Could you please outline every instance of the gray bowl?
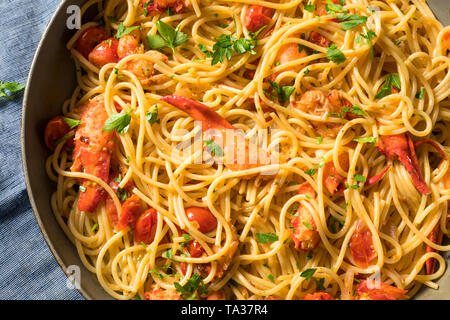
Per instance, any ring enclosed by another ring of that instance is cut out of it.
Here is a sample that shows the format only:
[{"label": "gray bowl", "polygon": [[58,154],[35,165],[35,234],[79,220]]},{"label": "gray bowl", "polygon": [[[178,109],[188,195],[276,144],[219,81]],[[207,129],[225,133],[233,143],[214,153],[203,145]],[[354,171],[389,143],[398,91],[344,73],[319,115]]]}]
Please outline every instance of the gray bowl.
[{"label": "gray bowl", "polygon": [[[88,271],[83,265],[75,248],[59,226],[52,212],[50,201],[50,196],[54,190],[55,186],[48,178],[45,171],[45,161],[50,154],[43,142],[43,132],[48,119],[61,113],[61,105],[72,93],[76,85],[75,70],[74,63],[65,47],[66,43],[74,32],[66,27],[67,9],[69,5],[82,5],[86,0],[72,0],[70,1],[62,1],[48,25],[39,44],[31,66],[23,101],[21,135],[22,161],[26,184],[30,201],[39,227],[52,253],[66,275],[70,276],[67,270],[69,266],[79,266],[81,272],[79,292],[87,299],[111,299],[98,282],[96,275]],[[424,288],[414,297],[418,299],[450,299],[450,281],[448,269],[445,275],[439,280],[440,291]],[[449,24],[449,5],[446,0],[434,0],[434,4],[439,6],[444,15],[439,17],[444,24]],[[449,260],[450,256],[447,251],[445,259]],[[432,6],[433,10],[437,9]]]}]

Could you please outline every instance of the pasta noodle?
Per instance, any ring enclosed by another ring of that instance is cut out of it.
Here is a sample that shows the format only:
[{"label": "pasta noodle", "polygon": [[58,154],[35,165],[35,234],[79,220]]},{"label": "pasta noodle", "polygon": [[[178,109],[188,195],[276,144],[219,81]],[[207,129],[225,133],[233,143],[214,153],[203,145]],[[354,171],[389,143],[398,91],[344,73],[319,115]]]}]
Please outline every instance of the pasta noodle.
[{"label": "pasta noodle", "polygon": [[[58,185],[50,201],[57,220],[75,246],[86,269],[96,274],[103,289],[115,299],[206,299],[319,299],[410,298],[424,285],[438,290],[436,280],[444,274],[446,262],[439,252],[450,249],[438,239],[448,233],[447,224],[450,195],[450,175],[448,157],[450,150],[450,86],[448,45],[450,28],[441,25],[423,0],[392,0],[384,1],[350,0],[319,1],[193,0],[178,1],[90,0],[82,7],[83,26],[66,45],[75,60],[78,87],[61,108],[70,130],[58,142],[46,165],[49,178]],[[202,126],[223,129],[217,123],[242,131],[250,145],[277,157],[274,162],[249,164],[245,155],[242,167],[217,160],[231,150],[208,138],[188,152],[198,139]],[[97,156],[95,171],[76,169],[79,144],[96,139],[82,134],[96,128],[99,124],[104,138],[112,145],[80,157]],[[134,205],[130,199],[138,199],[139,218],[148,213],[145,235],[152,234],[151,241],[138,241],[136,220],[122,227],[110,215],[116,211],[118,220],[125,219],[125,207]],[[93,211],[78,209],[82,198],[95,187],[102,190]],[[194,118],[176,103],[190,105],[199,102],[214,112]],[[94,104],[103,106],[107,121],[85,115]],[[115,61],[106,60],[117,40],[119,56]],[[376,279],[379,291],[367,290],[368,279]],[[87,40],[90,31],[100,37],[94,45]],[[202,232],[203,221],[209,221],[214,227]],[[89,18],[92,6],[100,13]],[[91,45],[84,54],[82,40]],[[109,160],[99,165],[98,154]],[[200,207],[210,212],[199,218]],[[121,58],[120,51],[135,50]],[[75,150],[68,145],[75,137]],[[106,169],[106,179],[99,172]]]}]

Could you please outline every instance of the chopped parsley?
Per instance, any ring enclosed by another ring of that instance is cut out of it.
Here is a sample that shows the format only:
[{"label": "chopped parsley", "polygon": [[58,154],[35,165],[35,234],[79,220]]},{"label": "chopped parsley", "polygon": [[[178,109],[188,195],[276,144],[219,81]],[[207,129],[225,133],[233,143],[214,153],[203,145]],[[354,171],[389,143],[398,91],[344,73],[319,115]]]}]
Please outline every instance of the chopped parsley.
[{"label": "chopped parsley", "polygon": [[86,191],[87,190],[85,186],[80,185],[79,188],[80,192],[85,193]]},{"label": "chopped parsley", "polygon": [[316,8],[316,5],[315,5],[308,3],[304,5],[304,9],[312,13],[313,13]]},{"label": "chopped parsley", "polygon": [[[253,55],[257,53],[253,50],[257,44],[257,40],[246,39],[246,38],[235,39],[230,35],[221,34],[219,37],[213,47],[213,52],[209,54],[212,58],[211,65],[214,65],[220,62],[224,62],[225,56],[229,61],[233,55],[233,51],[241,54],[249,52]],[[204,50],[203,52],[209,56]]]},{"label": "chopped parsley", "polygon": [[155,123],[160,123],[160,119],[158,119],[158,106],[156,105],[154,105],[152,109],[153,110],[151,110],[147,112],[146,117],[147,121],[152,125]]},{"label": "chopped parsley", "polygon": [[364,143],[372,143],[372,144],[376,143],[377,139],[377,137],[375,136],[370,136],[368,137],[362,137],[353,139],[353,141]]},{"label": "chopped parsley", "polygon": [[204,141],[206,149],[212,154],[210,155],[222,157],[224,154],[223,149],[213,140],[209,138]]},{"label": "chopped parsley", "polygon": [[323,141],[323,137],[319,136],[321,137],[316,137],[316,144],[321,144]]},{"label": "chopped parsley", "polygon": [[192,300],[196,298],[198,293],[203,294],[209,293],[203,281],[199,275],[199,274],[195,273],[183,286],[179,283],[178,282],[174,282],[175,289],[179,292],[181,293],[181,297],[185,300]]},{"label": "chopped parsley", "polygon": [[341,15],[337,16],[337,19],[341,22],[341,26],[344,31],[348,30],[353,28],[367,21],[367,17],[354,14],[343,14],[345,15]]},{"label": "chopped parsley", "polygon": [[170,259],[172,259],[172,249],[167,249],[169,250],[164,251],[162,255],[167,258]]},{"label": "chopped parsley", "polygon": [[397,74],[388,74],[385,81],[382,86],[378,93],[376,95],[374,99],[380,99],[393,93],[392,92],[393,87],[394,87],[399,90],[401,89],[401,85],[399,75]]},{"label": "chopped parsley", "polygon": [[117,38],[115,39],[119,39],[124,36],[128,34],[137,29],[138,29],[142,28],[140,26],[126,27],[124,26],[122,22],[118,25],[118,29],[115,37]]},{"label": "chopped parsley", "polygon": [[117,113],[113,114],[106,120],[102,130],[107,132],[111,132],[113,129],[121,135],[125,134],[128,131],[131,120],[131,116],[130,115],[133,110],[132,108],[129,112],[123,113]]},{"label": "chopped parsley", "polygon": [[314,274],[315,273],[317,269],[315,268],[310,268],[305,270],[299,275],[302,277],[306,279],[307,280],[311,279]]},{"label": "chopped parsley", "polygon": [[370,53],[371,59],[374,59],[374,51],[373,44],[371,39],[377,36],[376,35],[372,30],[367,30],[367,28],[365,27],[363,27],[364,34],[361,34],[362,37],[366,39],[367,43],[368,44],[370,49]]},{"label": "chopped parsley", "polygon": [[364,182],[366,181],[366,177],[364,175],[356,174],[355,173],[354,178],[355,180],[359,182]]},{"label": "chopped parsley", "polygon": [[188,35],[178,30],[180,28],[175,29],[169,25],[160,20],[159,19],[156,23],[157,30],[158,28],[159,35],[151,35],[147,36],[147,42],[150,48],[154,49],[171,48],[174,53],[174,48],[180,46],[188,41]]},{"label": "chopped parsley", "polygon": [[305,222],[302,222],[304,226],[308,228],[309,230],[313,230],[313,227],[308,222],[304,221]]},{"label": "chopped parsley", "polygon": [[72,129],[82,124],[82,121],[66,117],[63,117],[63,120],[68,124],[71,129]]},{"label": "chopped parsley", "polygon": [[[5,83],[1,81],[0,82],[0,97],[5,97],[10,100],[14,99],[15,96],[18,92],[22,91],[25,87],[25,85],[22,85],[16,82]],[[9,91],[10,93],[9,95],[6,91]]]},{"label": "chopped parsley", "polygon": [[328,59],[334,62],[339,65],[343,63],[346,59],[346,58],[344,54],[336,45],[337,44],[332,44],[326,49],[327,57]]},{"label": "chopped parsley", "polygon": [[256,233],[257,241],[264,244],[269,242],[273,242],[279,240],[279,238],[276,234],[272,233],[266,233],[268,234],[260,233]]},{"label": "chopped parsley", "polygon": [[278,101],[282,104],[283,104],[287,101],[291,95],[295,90],[295,87],[293,86],[281,86],[277,83],[273,81],[269,80],[269,82],[272,87],[277,93]]},{"label": "chopped parsley", "polygon": [[271,274],[268,275],[269,280],[270,280],[275,283],[275,280],[273,275]]},{"label": "chopped parsley", "polygon": [[420,91],[416,93],[415,98],[420,100],[423,99],[425,92],[425,88],[421,88],[421,90]]}]

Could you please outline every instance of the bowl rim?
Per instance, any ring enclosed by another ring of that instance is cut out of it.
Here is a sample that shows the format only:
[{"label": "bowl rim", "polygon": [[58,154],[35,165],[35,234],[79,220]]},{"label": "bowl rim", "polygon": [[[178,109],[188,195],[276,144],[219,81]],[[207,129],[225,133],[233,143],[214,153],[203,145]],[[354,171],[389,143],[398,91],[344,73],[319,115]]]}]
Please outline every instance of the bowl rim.
[{"label": "bowl rim", "polygon": [[[48,235],[38,211],[30,183],[29,177],[28,166],[26,159],[25,128],[25,121],[27,114],[27,107],[29,99],[28,98],[31,81],[37,61],[37,58],[41,50],[43,43],[49,32],[57,17],[67,4],[68,0],[62,0],[55,9],[43,32],[37,45],[31,62],[24,92],[21,111],[20,147],[21,145],[21,160],[25,183],[29,199],[33,213],[41,233],[52,255],[68,279],[70,279],[70,275],[67,271],[67,267],[66,265],[59,255]],[[92,297],[84,290],[83,286],[75,286],[76,290],[82,295],[84,299],[92,300]]]}]

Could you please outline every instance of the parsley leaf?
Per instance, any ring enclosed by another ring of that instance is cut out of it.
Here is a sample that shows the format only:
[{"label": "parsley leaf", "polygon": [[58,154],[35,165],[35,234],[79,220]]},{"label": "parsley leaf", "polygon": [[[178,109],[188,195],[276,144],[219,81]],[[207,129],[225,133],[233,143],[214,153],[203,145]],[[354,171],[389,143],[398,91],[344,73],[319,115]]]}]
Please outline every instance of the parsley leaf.
[{"label": "parsley leaf", "polygon": [[355,180],[359,182],[364,182],[366,181],[366,177],[363,175],[359,174],[355,174],[354,177]]},{"label": "parsley leaf", "polygon": [[257,45],[257,41],[244,38],[241,38],[236,40],[230,35],[221,34],[219,37],[213,47],[213,49],[211,65],[215,65],[219,62],[223,62],[224,59],[230,60],[234,51],[238,53],[244,53],[249,52],[253,55],[257,53],[253,50]]},{"label": "parsley leaf", "polygon": [[401,87],[400,82],[399,75],[397,74],[388,74],[385,81],[382,86],[378,93],[376,95],[374,99],[380,99],[393,93],[392,92],[393,87],[394,87],[400,90]]},{"label": "parsley leaf", "polygon": [[337,19],[341,22],[341,26],[343,30],[348,30],[353,28],[367,21],[367,17],[354,14],[343,14],[345,15],[341,15],[337,16]]},{"label": "parsley leaf", "polygon": [[307,174],[311,176],[315,175],[317,171],[317,169],[313,168],[310,169],[304,172]]},{"label": "parsley leaf", "polygon": [[319,136],[321,137],[316,137],[316,144],[321,144],[323,140],[323,137]]},{"label": "parsley leaf", "polygon": [[304,9],[312,13],[313,13],[316,8],[316,5],[313,5],[309,3],[308,3],[304,5]]},{"label": "parsley leaf", "polygon": [[167,47],[172,49],[174,52],[174,48],[180,46],[188,41],[188,35],[174,28],[160,20],[159,19],[156,23],[157,28],[160,35],[151,35],[147,36],[147,42],[150,48],[155,49],[159,49]]},{"label": "parsley leaf", "polygon": [[308,222],[304,221],[302,222],[304,226],[306,226],[309,230],[313,230],[313,227]]},{"label": "parsley leaf", "polygon": [[155,123],[160,123],[160,119],[158,119],[158,106],[156,105],[155,104],[153,108],[151,111],[147,112],[146,117],[147,121],[152,125]]},{"label": "parsley leaf", "polygon": [[198,44],[198,46],[202,52],[206,54],[207,57],[212,57],[212,52],[211,52],[207,49],[206,45],[202,44]]},{"label": "parsley leaf", "polygon": [[173,248],[169,249],[165,251],[164,251],[162,255],[167,258],[170,259],[172,259],[172,249]]},{"label": "parsley leaf", "polygon": [[269,80],[269,82],[273,89],[277,92],[278,96],[278,101],[282,104],[284,104],[288,100],[291,95],[295,90],[295,87],[293,86],[284,86],[280,87],[279,84],[273,81]]},{"label": "parsley leaf", "polygon": [[345,12],[345,10],[343,6],[338,4],[333,3],[331,0],[327,0],[327,2],[325,5],[326,13],[329,14],[333,14],[338,13]]},{"label": "parsley leaf", "polygon": [[372,144],[376,143],[377,139],[377,137],[371,136],[367,137],[365,137],[357,138],[353,139],[353,141],[364,143],[372,143]]},{"label": "parsley leaf", "polygon": [[106,120],[102,130],[108,132],[112,132],[110,131],[115,130],[121,135],[125,134],[128,130],[130,124],[131,118],[130,114],[133,110],[133,109],[126,113],[117,113],[113,114]]},{"label": "parsley leaf", "polygon": [[199,274],[195,273],[186,283],[186,284],[182,286],[179,282],[174,282],[175,289],[179,292],[181,293],[181,297],[186,300],[191,300],[195,299],[197,295],[197,291],[200,293],[208,293],[208,291],[203,281],[199,275]]},{"label": "parsley leaf", "polygon": [[115,37],[117,38],[115,39],[119,39],[124,36],[139,28],[141,28],[140,26],[126,27],[124,26],[122,22],[118,25],[118,29]]},{"label": "parsley leaf", "polygon": [[251,38],[255,40],[258,36],[267,26],[268,25],[265,25],[261,27],[261,28],[254,32],[250,31],[249,32],[250,39]]},{"label": "parsley leaf", "polygon": [[415,98],[420,100],[423,99],[425,93],[425,89],[422,87],[420,91],[416,93]]},{"label": "parsley leaf", "polygon": [[276,234],[272,233],[266,233],[268,234],[260,233],[256,233],[257,241],[264,244],[269,242],[273,242],[279,240],[279,238]]},{"label": "parsley leaf", "polygon": [[365,38],[370,49],[370,53],[371,59],[374,59],[374,50],[373,45],[371,39],[377,36],[376,35],[372,30],[367,30],[366,27],[363,27],[363,32],[364,30],[365,34],[361,34],[361,36]]},{"label": "parsley leaf", "polygon": [[344,54],[336,45],[337,44],[332,44],[326,49],[327,57],[328,59],[338,64],[339,65],[343,63],[346,59],[345,55]]},{"label": "parsley leaf", "polygon": [[71,129],[75,128],[76,127],[81,124],[82,124],[82,121],[66,117],[63,117],[63,120],[68,124]]},{"label": "parsley leaf", "polygon": [[300,276],[305,278],[307,280],[311,279],[314,274],[315,273],[317,269],[315,268],[311,268],[304,270],[300,275]]},{"label": "parsley leaf", "polygon": [[[15,94],[21,91],[25,88],[25,85],[21,85],[16,82],[5,83],[1,81],[0,82],[0,97],[5,97],[10,100],[12,100],[15,96]],[[12,93],[10,94],[8,94],[8,93],[4,91],[6,90]]]},{"label": "parsley leaf", "polygon": [[223,149],[213,140],[209,138],[204,141],[206,149],[212,154],[210,155],[222,157],[224,154]]}]

